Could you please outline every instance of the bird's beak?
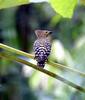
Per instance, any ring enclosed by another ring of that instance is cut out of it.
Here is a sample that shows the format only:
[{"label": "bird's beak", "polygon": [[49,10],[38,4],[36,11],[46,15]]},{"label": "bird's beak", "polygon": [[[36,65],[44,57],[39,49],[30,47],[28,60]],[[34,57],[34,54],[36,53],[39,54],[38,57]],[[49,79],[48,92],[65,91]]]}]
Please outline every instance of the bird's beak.
[{"label": "bird's beak", "polygon": [[47,34],[47,36],[51,35],[52,33],[52,31],[49,31]]},{"label": "bird's beak", "polygon": [[49,34],[52,34],[52,31],[49,31]]}]

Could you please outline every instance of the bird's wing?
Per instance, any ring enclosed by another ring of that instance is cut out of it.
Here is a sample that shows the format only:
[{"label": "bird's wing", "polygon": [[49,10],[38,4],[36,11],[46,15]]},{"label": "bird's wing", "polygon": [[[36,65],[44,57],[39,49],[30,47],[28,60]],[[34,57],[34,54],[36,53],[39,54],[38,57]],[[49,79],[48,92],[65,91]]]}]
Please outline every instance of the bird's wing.
[{"label": "bird's wing", "polygon": [[47,58],[50,53],[51,47],[50,42],[45,40],[46,41],[42,41],[36,40],[34,43],[34,47],[35,57],[37,61],[43,61],[47,60]]},{"label": "bird's wing", "polygon": [[46,52],[47,56],[49,56],[51,49],[51,45],[50,41],[46,40],[45,43]]}]

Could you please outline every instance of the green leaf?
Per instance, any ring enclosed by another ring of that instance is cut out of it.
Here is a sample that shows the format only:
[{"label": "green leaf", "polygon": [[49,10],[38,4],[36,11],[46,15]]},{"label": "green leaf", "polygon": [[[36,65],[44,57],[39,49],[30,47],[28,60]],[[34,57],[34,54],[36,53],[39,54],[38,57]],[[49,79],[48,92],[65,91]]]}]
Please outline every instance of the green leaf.
[{"label": "green leaf", "polygon": [[51,0],[49,1],[52,7],[55,11],[61,15],[66,18],[71,18],[73,14],[74,9],[77,3],[77,0]]},{"label": "green leaf", "polygon": [[5,8],[7,8],[16,6],[24,4],[26,4],[30,1],[28,0],[0,0],[0,9]]}]

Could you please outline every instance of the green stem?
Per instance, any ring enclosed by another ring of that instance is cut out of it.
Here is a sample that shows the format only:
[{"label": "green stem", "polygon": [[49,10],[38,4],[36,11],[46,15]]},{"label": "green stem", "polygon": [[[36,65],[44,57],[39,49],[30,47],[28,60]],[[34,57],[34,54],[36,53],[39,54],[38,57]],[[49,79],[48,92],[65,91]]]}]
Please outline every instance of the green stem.
[{"label": "green stem", "polygon": [[80,76],[85,77],[85,73],[79,71],[75,69],[70,68],[64,65],[61,65],[61,64],[50,61],[48,61],[48,64],[52,66],[60,68],[66,70],[70,72],[70,71],[80,75]]},{"label": "green stem", "polygon": [[18,50],[14,48],[8,46],[1,43],[0,44],[0,48],[4,49],[5,50],[9,51],[16,54],[30,58],[34,59],[34,56],[32,54],[26,53],[20,50]]},{"label": "green stem", "polygon": [[[33,59],[34,59],[34,55],[21,51],[8,46],[1,43],[0,44],[0,48],[4,49],[5,50],[9,51],[16,54],[27,57]],[[51,62],[53,61],[49,61],[46,63],[54,67],[65,69],[69,71],[73,72],[80,75],[81,76],[85,77],[85,73],[83,73],[75,69],[70,68],[65,66],[66,65],[60,65],[62,64]]]},{"label": "green stem", "polygon": [[43,69],[35,65],[20,58],[18,58],[14,56],[9,55],[4,53],[0,53],[0,57],[6,58],[12,61],[15,61],[23,64],[28,65],[28,66],[40,71],[50,76],[63,82],[66,84],[70,85],[71,86],[80,91],[85,92],[85,89],[82,87],[73,83],[72,82],[67,80],[56,74],[45,69]]}]

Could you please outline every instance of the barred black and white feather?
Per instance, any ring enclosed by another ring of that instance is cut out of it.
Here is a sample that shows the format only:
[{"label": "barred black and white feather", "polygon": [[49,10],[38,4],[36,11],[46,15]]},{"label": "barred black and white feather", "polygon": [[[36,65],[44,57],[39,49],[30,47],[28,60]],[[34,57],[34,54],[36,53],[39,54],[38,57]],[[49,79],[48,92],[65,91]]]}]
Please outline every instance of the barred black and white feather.
[{"label": "barred black and white feather", "polygon": [[[37,65],[40,67],[44,67],[45,65],[46,60],[47,60],[51,50],[51,45],[50,41],[47,36],[47,33],[45,32],[49,32],[51,31],[41,30],[37,30],[37,35],[38,39],[34,42],[34,46],[33,47],[35,54],[35,58],[37,61]],[[40,32],[40,33],[39,34],[39,32]]]}]

